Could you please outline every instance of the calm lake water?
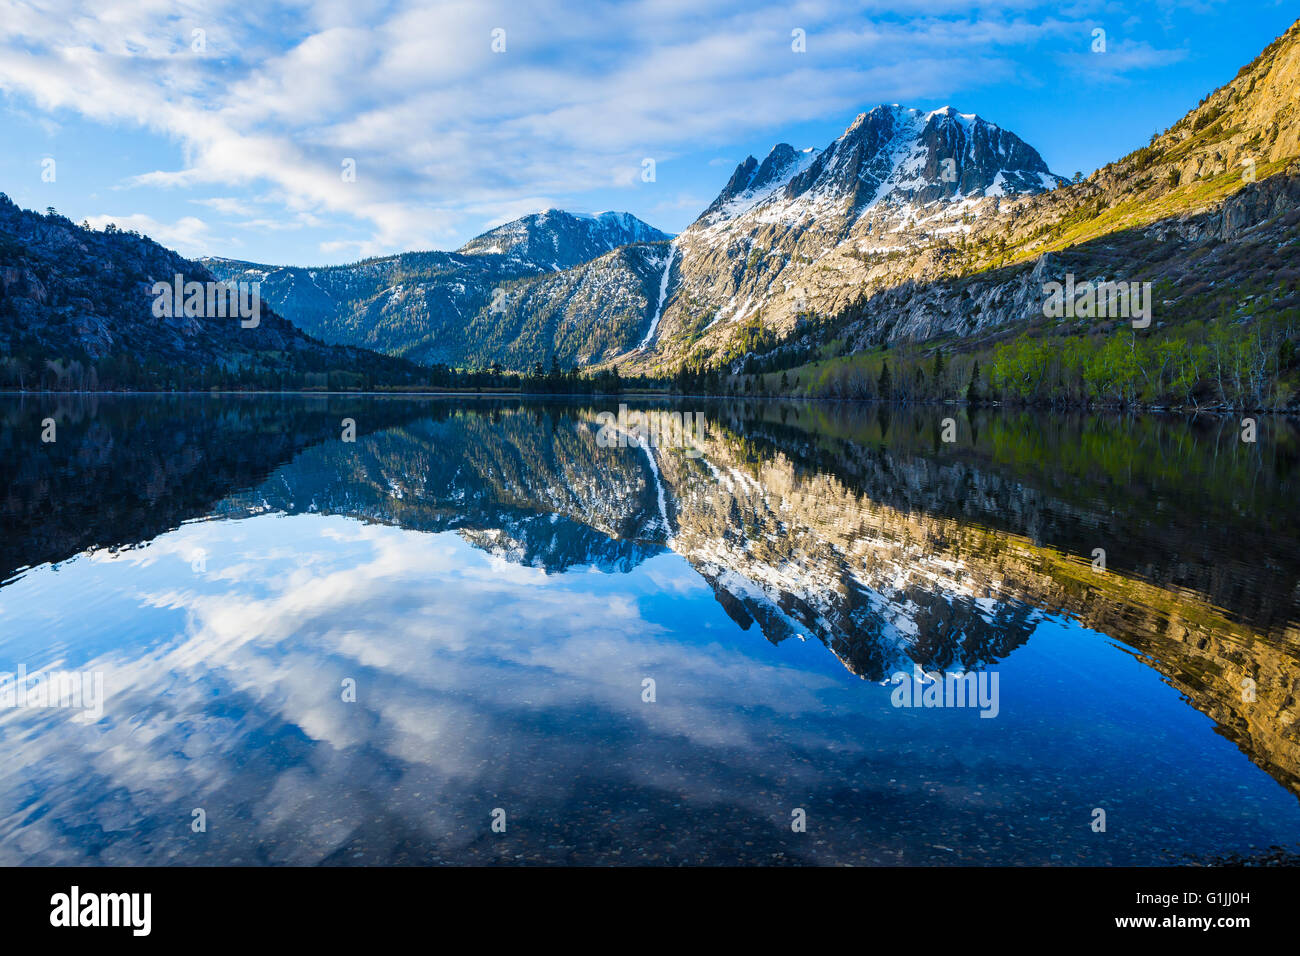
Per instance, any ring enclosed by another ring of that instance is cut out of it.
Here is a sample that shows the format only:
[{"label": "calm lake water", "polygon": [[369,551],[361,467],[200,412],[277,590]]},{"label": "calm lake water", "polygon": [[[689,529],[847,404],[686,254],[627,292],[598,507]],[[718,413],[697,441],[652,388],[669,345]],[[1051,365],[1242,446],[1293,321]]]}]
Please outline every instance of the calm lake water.
[{"label": "calm lake water", "polygon": [[1152,864],[1274,858],[1300,842],[1300,433],[1293,422],[1260,419],[1257,443],[1241,442],[1239,421],[769,403],[692,403],[638,407],[704,413],[704,439],[686,448],[603,441],[597,416],[617,402],[297,397],[0,397],[0,864]]}]

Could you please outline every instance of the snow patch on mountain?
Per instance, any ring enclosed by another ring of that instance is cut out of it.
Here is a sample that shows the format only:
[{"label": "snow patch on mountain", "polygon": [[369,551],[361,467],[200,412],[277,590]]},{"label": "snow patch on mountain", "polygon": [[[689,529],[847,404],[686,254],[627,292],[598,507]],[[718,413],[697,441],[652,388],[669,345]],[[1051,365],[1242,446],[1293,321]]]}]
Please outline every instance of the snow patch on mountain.
[{"label": "snow patch on mountain", "polygon": [[760,166],[751,155],[739,166],[727,188],[701,216],[697,224],[712,225],[741,216],[787,186],[791,180],[806,170],[821,151],[812,147],[797,152],[787,144],[777,144]]}]

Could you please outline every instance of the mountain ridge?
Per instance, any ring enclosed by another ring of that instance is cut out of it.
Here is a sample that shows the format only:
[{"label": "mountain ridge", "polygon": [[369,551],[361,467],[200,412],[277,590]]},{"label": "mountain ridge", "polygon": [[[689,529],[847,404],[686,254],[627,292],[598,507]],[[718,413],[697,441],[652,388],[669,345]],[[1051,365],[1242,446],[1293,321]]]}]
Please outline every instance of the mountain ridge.
[{"label": "mountain ridge", "polygon": [[[304,330],[329,341],[358,346],[428,364],[460,365],[485,358],[466,333],[481,315],[507,315],[511,296],[522,292],[529,282],[584,266],[625,246],[666,242],[672,237],[624,211],[586,214],[549,209],[499,225],[468,241],[457,250],[402,253],[339,266],[289,267],[208,257],[201,261],[224,281],[260,281],[267,299]],[[594,358],[576,344],[572,350],[551,349],[544,357],[557,353],[567,365]],[[620,274],[613,280],[635,286],[636,278]],[[488,355],[484,366],[496,358]]]},{"label": "mountain ridge", "polygon": [[[750,258],[766,236],[787,225],[786,252],[808,259],[827,242],[838,243],[873,209],[891,221],[872,227],[882,231],[939,201],[977,202],[1055,187],[1065,181],[1051,173],[1037,152],[1020,138],[983,118],[947,107],[927,112],[894,104],[863,111],[825,149],[777,143],[761,162],[751,155],[738,166],[715,199],[680,237],[666,234],[625,213],[576,214],[550,209],[492,228],[453,252],[408,253],[345,266],[302,270],[206,258],[204,262],[225,279],[261,277],[271,301],[301,327],[328,340],[366,347],[424,362],[504,364],[522,371],[538,362],[574,365],[644,364],[661,356],[660,342],[697,337],[721,317],[733,322],[745,317],[737,297],[760,303],[784,270]],[[340,294],[322,287],[322,276],[347,276]],[[544,276],[574,269],[582,275],[573,281],[555,283]],[[611,256],[620,247],[646,245],[641,255]],[[499,318],[519,334],[511,339],[492,324]],[[667,261],[647,246],[670,242]],[[533,318],[519,316],[518,301],[532,303]],[[603,265],[608,292],[594,292]],[[741,229],[751,232],[742,250],[735,241]],[[574,338],[573,327],[590,325],[591,333]],[[728,247],[719,257],[715,248],[725,233]],[[644,271],[652,261],[662,264],[658,274]]]},{"label": "mountain ridge", "polygon": [[257,298],[255,314],[246,318],[222,311],[218,319],[201,310],[159,308],[158,284],[171,288],[178,275],[187,283],[216,284],[211,272],[140,234],[109,228],[99,232],[78,225],[52,211],[44,215],[22,209],[0,192],[0,385],[22,388],[177,386],[208,388],[240,385],[356,387],[414,382],[423,371],[402,360],[320,341],[300,330]]},{"label": "mountain ridge", "polygon": [[[853,222],[832,218],[807,230],[826,247],[811,257],[778,215],[738,236],[724,223],[690,228],[675,243],[695,245],[696,273],[679,278],[657,352],[634,356],[625,368],[648,374],[678,374],[682,369],[714,367],[732,373],[775,348],[795,354],[821,353],[830,347],[843,356],[884,346],[946,338],[959,344],[971,333],[966,321],[976,316],[982,342],[988,335],[1042,323],[1041,288],[1073,268],[1079,278],[1147,280],[1186,299],[1198,318],[1222,311],[1238,314],[1264,292],[1275,314],[1284,314],[1296,285],[1284,262],[1296,238],[1293,189],[1276,177],[1295,177],[1300,156],[1300,25],[1299,21],[1151,143],[1108,164],[1078,183],[1061,183],[1058,188],[914,207],[871,206]],[[1191,261],[1208,254],[1233,280],[1218,299],[1197,298],[1216,275],[1196,276],[1169,259],[1171,237],[1181,237],[1183,257]],[[729,283],[727,268],[743,256],[770,282]],[[1035,269],[1031,281],[1018,273],[996,274],[1016,264]],[[720,307],[714,290],[720,275],[728,298]],[[1154,326],[1180,319],[1171,305]],[[797,377],[797,360],[775,362]],[[1225,294],[1238,282],[1242,293],[1234,299]],[[861,398],[875,395],[866,387],[852,391]]]}]

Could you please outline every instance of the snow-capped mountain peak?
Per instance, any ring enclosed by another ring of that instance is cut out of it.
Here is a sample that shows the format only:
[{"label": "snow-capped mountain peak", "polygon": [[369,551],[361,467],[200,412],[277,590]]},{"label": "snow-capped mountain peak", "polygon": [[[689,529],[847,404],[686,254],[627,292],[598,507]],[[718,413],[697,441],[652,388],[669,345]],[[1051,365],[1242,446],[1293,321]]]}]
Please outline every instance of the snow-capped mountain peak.
[{"label": "snow-capped mountain peak", "polygon": [[591,259],[629,243],[666,241],[673,238],[627,212],[576,213],[552,208],[498,226],[471,240],[458,251],[464,255],[503,255],[526,261],[566,268]]},{"label": "snow-capped mountain peak", "polygon": [[786,143],[780,143],[773,147],[761,164],[752,155],[739,165],[723,190],[710,206],[702,214],[696,222],[707,225],[733,218],[752,208],[782,189],[796,176],[805,170],[816,158],[820,150],[813,148],[798,150]]},{"label": "snow-capped mountain peak", "polygon": [[928,112],[895,104],[883,104],[860,114],[828,148],[797,151],[785,143],[777,145],[761,165],[751,156],[738,167],[728,183],[695,225],[706,228],[760,209],[767,220],[783,206],[793,219],[835,211],[854,218],[870,207],[883,202],[924,205],[931,202],[1041,192],[1058,186],[1065,180],[1052,174],[1038,153],[1018,137],[977,115],[946,106]]}]

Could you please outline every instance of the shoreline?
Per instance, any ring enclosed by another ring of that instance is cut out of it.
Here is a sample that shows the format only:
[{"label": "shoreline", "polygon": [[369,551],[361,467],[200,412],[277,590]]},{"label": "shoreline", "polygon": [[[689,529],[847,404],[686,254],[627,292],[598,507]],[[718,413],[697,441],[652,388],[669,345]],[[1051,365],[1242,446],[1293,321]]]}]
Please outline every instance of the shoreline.
[{"label": "shoreline", "polygon": [[973,403],[961,400],[917,402],[883,402],[876,399],[859,399],[776,395],[764,396],[697,393],[662,393],[650,391],[627,391],[616,393],[440,390],[416,391],[323,391],[294,389],[290,390],[187,390],[40,391],[0,390],[0,397],[14,396],[22,398],[43,396],[124,397],[215,397],[238,396],[407,398],[435,398],[591,400],[601,398],[670,401],[700,400],[714,402],[781,402],[892,408],[912,408],[995,409],[1015,411],[1078,413],[1145,414],[1190,416],[1211,415],[1219,416],[1242,414],[1300,418],[1300,408],[1273,409],[1224,406],[1187,407],[1160,405],[1040,405],[991,401]]}]

